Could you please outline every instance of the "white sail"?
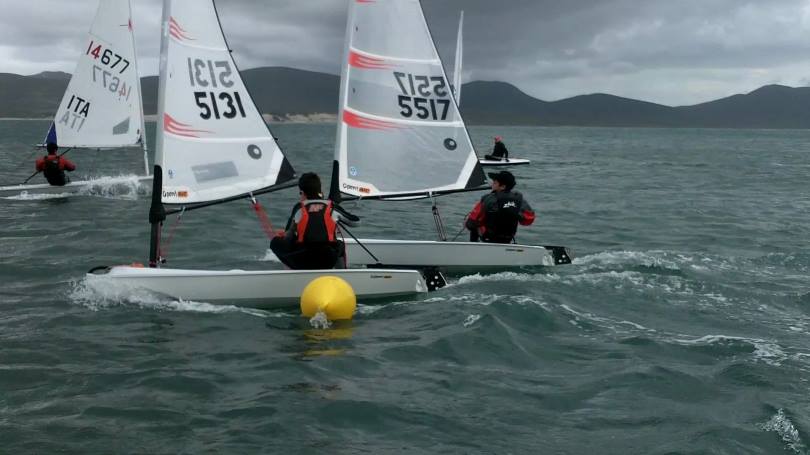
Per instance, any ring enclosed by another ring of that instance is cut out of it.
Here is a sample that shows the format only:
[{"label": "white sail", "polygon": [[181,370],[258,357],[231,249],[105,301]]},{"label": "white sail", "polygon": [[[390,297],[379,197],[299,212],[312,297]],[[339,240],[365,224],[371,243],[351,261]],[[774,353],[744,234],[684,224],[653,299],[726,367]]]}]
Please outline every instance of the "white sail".
[{"label": "white sail", "polygon": [[137,145],[142,139],[143,113],[129,0],[101,0],[82,54],[58,109],[46,141],[58,143],[62,147],[111,148]]},{"label": "white sail", "polygon": [[350,4],[340,98],[340,114],[335,155],[340,192],[362,197],[380,197],[459,190],[481,186],[485,179],[456,103],[418,0],[352,0]]},{"label": "white sail", "polygon": [[276,143],[247,90],[232,57],[221,29],[213,0],[164,0],[164,13],[158,109],[158,134],[156,160],[162,167],[163,178],[162,201],[169,204],[191,204],[219,200],[248,193],[276,185],[294,177],[294,172]]},{"label": "white sail", "polygon": [[456,52],[455,57],[454,80],[453,86],[456,102],[460,107],[461,103],[462,75],[463,53],[463,30],[464,12],[462,11],[460,15],[458,30]]}]

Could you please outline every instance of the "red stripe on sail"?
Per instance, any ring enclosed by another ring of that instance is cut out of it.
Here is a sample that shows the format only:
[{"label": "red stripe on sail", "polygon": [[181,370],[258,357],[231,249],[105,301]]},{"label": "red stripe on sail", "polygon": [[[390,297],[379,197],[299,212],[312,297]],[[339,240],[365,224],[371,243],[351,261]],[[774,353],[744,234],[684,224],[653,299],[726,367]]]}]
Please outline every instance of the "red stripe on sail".
[{"label": "red stripe on sail", "polygon": [[188,36],[188,34],[185,29],[181,26],[179,24],[172,16],[169,21],[169,32],[171,36],[181,41],[185,40],[189,40],[193,41],[194,39]]},{"label": "red stripe on sail", "polygon": [[168,132],[174,135],[186,137],[199,138],[199,134],[211,133],[211,131],[194,129],[189,125],[177,121],[167,113],[164,113],[164,131]]},{"label": "red stripe on sail", "polygon": [[399,129],[402,127],[394,123],[372,119],[360,116],[349,111],[344,111],[343,118],[344,123],[355,128],[377,130],[384,130]]},{"label": "red stripe on sail", "polygon": [[356,0],[356,3],[365,4],[377,3],[376,2],[376,0]]},{"label": "red stripe on sail", "polygon": [[358,53],[354,51],[350,51],[348,62],[350,66],[365,69],[390,69],[397,65],[395,65],[388,63],[384,59],[373,57],[369,57]]}]

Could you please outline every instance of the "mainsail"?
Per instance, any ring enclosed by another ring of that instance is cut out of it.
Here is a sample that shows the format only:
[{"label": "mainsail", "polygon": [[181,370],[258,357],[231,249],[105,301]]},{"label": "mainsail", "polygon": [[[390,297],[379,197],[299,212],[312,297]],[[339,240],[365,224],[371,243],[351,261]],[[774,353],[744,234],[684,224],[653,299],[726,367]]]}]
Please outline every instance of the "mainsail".
[{"label": "mainsail", "polygon": [[108,148],[131,146],[138,144],[143,138],[143,114],[140,85],[136,61],[135,45],[129,0],[101,0],[84,49],[54,118],[54,122],[46,138],[46,142],[54,142],[63,147]]},{"label": "mainsail", "polygon": [[246,88],[223,35],[213,0],[164,0],[164,15],[161,57],[156,163],[162,167],[162,202],[169,204],[194,204],[221,200],[265,189],[292,179],[294,171],[278,146]]},{"label": "mainsail", "polygon": [[458,191],[480,187],[486,180],[460,114],[421,7],[419,0],[351,0],[347,27],[344,64],[342,71],[339,120],[335,155],[337,180],[339,192],[360,197],[390,197]]}]

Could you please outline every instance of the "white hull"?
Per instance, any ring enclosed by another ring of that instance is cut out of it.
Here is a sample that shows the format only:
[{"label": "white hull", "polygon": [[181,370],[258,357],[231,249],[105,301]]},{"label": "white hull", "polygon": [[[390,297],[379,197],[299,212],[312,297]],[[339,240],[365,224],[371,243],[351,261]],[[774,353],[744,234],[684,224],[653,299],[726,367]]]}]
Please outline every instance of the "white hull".
[{"label": "white hull", "polygon": [[570,252],[562,247],[551,247],[510,244],[400,240],[360,239],[361,243],[379,260],[379,264],[354,239],[346,239],[347,258],[349,266],[411,267],[416,268],[435,267],[446,272],[469,272],[516,267],[551,266],[570,263]]},{"label": "white hull", "polygon": [[179,300],[198,301],[216,304],[227,304],[259,308],[278,308],[298,305],[300,297],[305,287],[314,279],[323,276],[337,276],[345,280],[351,285],[359,301],[365,300],[408,296],[427,292],[427,286],[421,273],[413,270],[356,269],[352,270],[276,270],[254,271],[232,270],[224,271],[165,269],[121,266],[88,273],[89,280],[107,280],[112,284],[150,291],[161,296]]},{"label": "white hull", "polygon": [[[128,184],[134,181],[132,177],[103,177],[101,178],[83,181],[73,181],[63,186],[53,186],[47,183],[41,184],[33,184],[6,186],[0,187],[0,198],[23,196],[50,195],[68,195],[82,193],[90,191],[95,186],[102,185],[106,187],[118,184]],[[152,176],[139,176],[134,180],[139,184],[151,184],[152,180]]]},{"label": "white hull", "polygon": [[483,166],[491,167],[506,166],[530,165],[531,161],[527,159],[511,158],[507,160],[493,160],[479,159],[479,163]]}]

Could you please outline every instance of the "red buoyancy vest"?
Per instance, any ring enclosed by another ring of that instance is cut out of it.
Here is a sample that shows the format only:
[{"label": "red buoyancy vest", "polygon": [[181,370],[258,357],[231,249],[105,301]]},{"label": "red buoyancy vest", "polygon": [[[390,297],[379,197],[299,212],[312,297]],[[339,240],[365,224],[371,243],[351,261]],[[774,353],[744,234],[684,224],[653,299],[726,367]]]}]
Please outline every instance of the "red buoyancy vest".
[{"label": "red buoyancy vest", "polygon": [[332,202],[309,201],[307,202],[302,202],[300,211],[301,217],[297,225],[297,243],[332,243],[336,242],[336,233],[337,225],[333,218],[333,213]]}]

